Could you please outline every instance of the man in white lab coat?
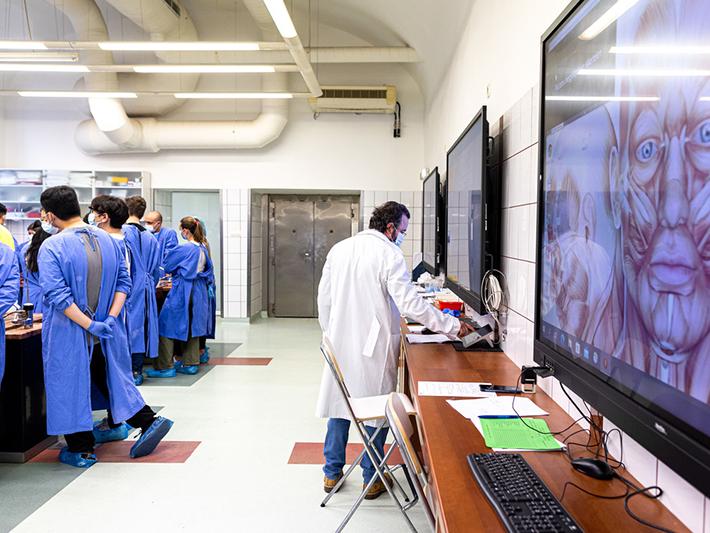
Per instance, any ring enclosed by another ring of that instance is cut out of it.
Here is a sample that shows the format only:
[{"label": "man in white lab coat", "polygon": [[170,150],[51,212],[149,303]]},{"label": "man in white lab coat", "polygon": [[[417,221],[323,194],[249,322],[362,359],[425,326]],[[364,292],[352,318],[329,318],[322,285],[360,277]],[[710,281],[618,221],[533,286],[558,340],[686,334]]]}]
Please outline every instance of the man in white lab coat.
[{"label": "man in white lab coat", "polygon": [[[335,245],[328,254],[318,291],[318,309],[321,328],[331,342],[350,393],[354,398],[387,394],[395,390],[400,340],[400,315],[417,320],[431,330],[453,336],[469,333],[470,327],[451,316],[443,314],[418,295],[411,281],[408,268],[400,248],[408,227],[410,214],[405,206],[396,202],[388,202],[374,210],[368,229]],[[323,374],[317,408],[317,416],[329,419],[324,448],[324,490],[330,492],[342,475],[350,421],[347,407],[326,364]],[[364,484],[368,483],[376,471],[366,455],[362,462]],[[378,479],[368,492],[367,499],[374,499],[387,490]],[[375,444],[382,455],[387,432],[383,429],[377,437]],[[372,435],[375,428],[368,427]]]}]

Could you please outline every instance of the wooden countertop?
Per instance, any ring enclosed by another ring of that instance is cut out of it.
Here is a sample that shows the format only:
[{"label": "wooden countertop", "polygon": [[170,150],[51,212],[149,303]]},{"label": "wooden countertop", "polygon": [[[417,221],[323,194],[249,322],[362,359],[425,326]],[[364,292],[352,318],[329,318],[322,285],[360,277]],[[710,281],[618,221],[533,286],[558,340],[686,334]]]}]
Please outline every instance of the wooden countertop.
[{"label": "wooden countertop", "polygon": [[[416,345],[406,344],[405,351],[409,390],[419,415],[419,426],[425,462],[429,469],[438,530],[456,533],[505,531],[504,527],[474,479],[466,460],[467,454],[491,452],[474,426],[446,403],[447,398],[417,396],[417,381],[478,381],[509,385],[515,385],[520,371],[503,352],[457,352],[449,345]],[[569,486],[562,504],[585,531],[649,530],[628,516],[624,508],[623,500],[605,500],[587,495]],[[566,454],[557,452],[527,452],[522,454],[559,500],[566,482],[573,482],[594,493],[608,495],[624,494],[623,482],[594,480],[575,471],[570,465]],[[689,531],[659,501],[637,496],[631,501],[631,508],[644,519],[676,531]],[[550,413],[546,419],[552,431],[558,431],[570,425],[574,421],[539,387],[537,393],[525,396]],[[579,438],[573,438],[572,442],[586,442],[587,434],[581,434]],[[635,479],[626,472],[621,473],[641,487]],[[576,456],[580,455],[582,448],[573,449]],[[575,426],[567,435],[580,427]]]},{"label": "wooden countertop", "polygon": [[6,340],[11,341],[21,340],[25,339],[41,334],[42,329],[42,325],[41,321],[36,320],[31,328],[27,329],[22,326],[12,327],[8,329],[6,323],[6,330],[5,334]]}]

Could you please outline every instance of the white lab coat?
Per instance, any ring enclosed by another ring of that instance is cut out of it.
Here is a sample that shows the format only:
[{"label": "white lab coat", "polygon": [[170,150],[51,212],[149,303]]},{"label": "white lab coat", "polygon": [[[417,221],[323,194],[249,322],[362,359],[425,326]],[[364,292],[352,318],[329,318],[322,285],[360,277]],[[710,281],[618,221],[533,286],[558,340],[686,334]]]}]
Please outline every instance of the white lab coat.
[{"label": "white lab coat", "polygon": [[[411,283],[410,274],[401,250],[378,230],[366,230],[335,245],[328,254],[318,291],[319,322],[324,333],[331,342],[351,397],[361,397],[387,394],[395,390],[400,340],[400,315],[415,319],[433,331],[455,336],[459,329],[459,322],[455,317],[443,314],[422,298]],[[316,414],[322,418],[351,418],[328,366],[324,366]]]}]

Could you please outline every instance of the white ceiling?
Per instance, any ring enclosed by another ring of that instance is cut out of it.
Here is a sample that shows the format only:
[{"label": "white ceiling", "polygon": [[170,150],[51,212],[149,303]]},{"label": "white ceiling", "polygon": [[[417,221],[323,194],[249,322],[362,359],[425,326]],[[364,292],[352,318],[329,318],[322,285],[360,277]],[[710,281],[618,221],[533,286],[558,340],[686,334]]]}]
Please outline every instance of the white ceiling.
[{"label": "white ceiling", "polygon": [[[405,66],[418,83],[426,101],[432,97],[438,82],[446,70],[465,26],[474,0],[286,0],[304,45],[323,46],[349,46],[368,43],[377,46],[412,46],[422,61]],[[256,38],[255,29],[244,6],[238,0],[181,0],[184,6],[190,14],[202,40],[244,40]],[[26,0],[30,16],[30,27],[34,39],[72,39],[71,25],[52,6],[60,0]],[[27,39],[28,34],[23,5],[24,0],[0,0],[0,39]],[[141,39],[141,31],[110,7],[98,0],[110,30],[111,37],[117,39]],[[4,76],[4,86],[10,88],[13,80],[25,78]]]}]

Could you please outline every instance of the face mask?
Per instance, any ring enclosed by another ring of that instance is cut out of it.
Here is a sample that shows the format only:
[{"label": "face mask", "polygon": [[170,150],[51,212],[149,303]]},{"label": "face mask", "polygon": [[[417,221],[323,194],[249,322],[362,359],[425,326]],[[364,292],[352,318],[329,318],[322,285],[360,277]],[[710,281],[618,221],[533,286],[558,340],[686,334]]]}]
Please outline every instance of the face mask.
[{"label": "face mask", "polygon": [[156,231],[154,226],[149,224],[144,224],[144,227],[151,233],[155,233]]},{"label": "face mask", "polygon": [[393,242],[399,247],[401,247],[403,243],[405,238],[405,234],[401,232],[399,232],[397,237],[395,241]]},{"label": "face mask", "polygon": [[98,227],[98,222],[97,224],[95,214],[94,212],[90,212],[87,218],[88,223],[93,226]]},{"label": "face mask", "polygon": [[54,227],[53,225],[46,221],[41,221],[41,226],[43,230],[44,231],[49,234],[52,235],[56,234],[58,232],[58,228]]}]

